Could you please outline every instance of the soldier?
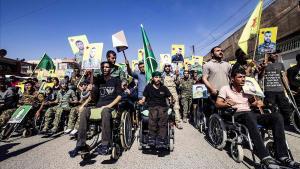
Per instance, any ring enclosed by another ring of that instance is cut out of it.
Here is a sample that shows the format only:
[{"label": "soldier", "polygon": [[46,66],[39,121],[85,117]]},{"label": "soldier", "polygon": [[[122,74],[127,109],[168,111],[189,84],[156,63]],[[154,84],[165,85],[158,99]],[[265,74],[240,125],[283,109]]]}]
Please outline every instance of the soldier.
[{"label": "soldier", "polygon": [[189,72],[188,70],[184,70],[184,77],[180,80],[179,87],[181,91],[182,100],[181,101],[183,108],[183,122],[185,123],[187,122],[187,118],[189,114],[192,101],[192,94],[193,78],[192,80],[189,76]]},{"label": "soldier", "polygon": [[82,82],[79,87],[80,92],[81,90],[80,97],[79,106],[74,107],[71,109],[69,117],[67,130],[63,132],[66,134],[70,133],[71,136],[73,136],[77,133],[79,126],[79,122],[80,112],[79,110],[83,103],[88,99],[90,95],[90,91],[87,90],[87,86],[88,84],[86,82]]},{"label": "soldier", "polygon": [[179,110],[180,109],[178,95],[176,90],[176,86],[179,82],[178,78],[179,74],[174,75],[171,71],[171,64],[168,64],[168,63],[164,65],[164,72],[162,78],[163,83],[169,90],[173,96],[174,97],[175,105],[174,103],[175,119],[176,126],[178,129],[182,129],[181,120],[181,116]]},{"label": "soldier", "polygon": [[51,118],[52,115],[55,114],[55,118],[53,121],[53,127],[51,130],[51,134],[53,134],[57,133],[59,124],[61,120],[62,112],[65,111],[70,111],[70,103],[76,104],[78,101],[74,91],[68,88],[68,84],[67,81],[63,80],[61,83],[61,90],[57,93],[57,97],[54,103],[58,103],[58,105],[54,107],[51,107],[46,111],[45,116],[45,124],[43,129],[41,133],[44,134],[48,132],[50,126]]},{"label": "soldier", "polygon": [[1,114],[0,119],[0,127],[4,126],[9,120],[18,107],[22,105],[34,105],[35,100],[37,97],[37,93],[34,88],[34,83],[31,81],[27,81],[25,84],[24,92],[21,99],[19,101],[19,105],[14,108],[8,109]]}]

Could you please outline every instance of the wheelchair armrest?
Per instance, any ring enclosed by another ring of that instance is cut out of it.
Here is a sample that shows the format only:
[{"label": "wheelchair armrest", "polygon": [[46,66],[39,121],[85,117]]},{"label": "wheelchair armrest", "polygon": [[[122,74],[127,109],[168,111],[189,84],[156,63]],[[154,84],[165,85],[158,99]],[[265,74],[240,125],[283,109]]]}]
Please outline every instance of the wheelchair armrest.
[{"label": "wheelchair armrest", "polygon": [[237,108],[223,108],[225,109],[220,109],[220,115],[223,116],[233,116],[234,114],[237,110]]}]

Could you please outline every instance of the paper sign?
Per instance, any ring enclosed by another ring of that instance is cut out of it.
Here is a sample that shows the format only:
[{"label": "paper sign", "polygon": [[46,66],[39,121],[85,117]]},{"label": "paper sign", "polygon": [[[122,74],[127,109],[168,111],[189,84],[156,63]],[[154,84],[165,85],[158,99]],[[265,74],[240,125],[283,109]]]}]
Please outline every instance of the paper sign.
[{"label": "paper sign", "polygon": [[163,69],[163,66],[166,64],[171,64],[171,58],[170,54],[160,54],[160,68]]},{"label": "paper sign", "polygon": [[82,69],[100,69],[100,65],[102,57],[103,45],[103,43],[94,43],[87,45],[85,50],[82,62]]},{"label": "paper sign", "polygon": [[264,28],[260,29],[259,33],[259,37],[258,52],[261,54],[268,53],[272,53],[276,51],[276,45],[277,33],[278,27],[270,27],[268,28]]},{"label": "paper sign", "polygon": [[259,96],[260,97],[265,97],[263,92],[259,85],[255,79],[250,77],[246,77],[245,82],[245,86],[244,84],[243,89],[244,93],[251,95]]},{"label": "paper sign", "polygon": [[193,65],[198,66],[198,65],[202,66],[203,64],[203,56],[192,56],[193,64]]},{"label": "paper sign", "polygon": [[123,30],[117,33],[112,35],[112,39],[113,47],[117,48],[118,53],[119,52],[127,49],[128,47],[128,46],[125,35]]}]

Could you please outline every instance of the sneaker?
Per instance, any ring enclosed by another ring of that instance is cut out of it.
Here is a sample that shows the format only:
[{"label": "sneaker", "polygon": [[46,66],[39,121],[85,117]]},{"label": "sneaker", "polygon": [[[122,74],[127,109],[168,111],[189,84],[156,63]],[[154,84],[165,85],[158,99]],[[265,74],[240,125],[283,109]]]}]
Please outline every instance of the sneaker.
[{"label": "sneaker", "polygon": [[64,134],[69,134],[72,130],[73,129],[68,129],[64,131]]},{"label": "sneaker", "polygon": [[183,129],[183,128],[180,122],[178,123],[176,123],[176,127],[179,129]]},{"label": "sneaker", "polygon": [[48,133],[48,130],[43,129],[43,130],[38,133],[44,135]]},{"label": "sneaker", "polygon": [[183,121],[183,123],[187,123],[187,118],[184,118]]},{"label": "sneaker", "polygon": [[98,148],[95,150],[97,151],[99,155],[108,155],[109,153],[109,146],[107,145],[100,144]]},{"label": "sneaker", "polygon": [[75,129],[71,131],[73,132],[70,133],[70,136],[75,136],[77,134],[78,130]]},{"label": "sneaker", "polygon": [[75,149],[68,152],[70,157],[72,158],[76,157],[79,153],[88,153],[90,150],[89,146],[87,145],[83,146],[76,146]]},{"label": "sneaker", "polygon": [[264,169],[280,169],[280,166],[277,161],[270,157],[266,157],[268,158],[263,158],[265,159],[261,160],[261,168]]},{"label": "sneaker", "polygon": [[59,131],[57,129],[53,128],[52,128],[49,133],[50,134],[52,135],[57,133]]},{"label": "sneaker", "polygon": [[300,169],[300,163],[294,161],[287,157],[283,157],[279,159],[279,161],[281,165],[295,169]]}]

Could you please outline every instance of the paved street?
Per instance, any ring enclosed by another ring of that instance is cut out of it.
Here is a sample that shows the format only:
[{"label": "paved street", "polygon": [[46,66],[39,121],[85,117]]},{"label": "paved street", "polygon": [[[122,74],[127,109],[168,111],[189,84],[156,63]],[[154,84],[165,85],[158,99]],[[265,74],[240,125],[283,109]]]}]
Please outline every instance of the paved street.
[{"label": "paved street", "polygon": [[[183,130],[176,130],[175,135],[175,148],[173,152],[162,157],[159,155],[152,153],[143,152],[138,150],[136,140],[130,150],[123,153],[123,154],[118,161],[114,161],[110,160],[110,156],[98,156],[87,162],[83,162],[79,156],[73,159],[70,159],[67,152],[75,146],[75,141],[69,139],[69,137],[65,135],[54,139],[48,138],[41,138],[41,136],[36,136],[28,138],[16,139],[8,143],[0,142],[0,169],[17,169],[21,168],[32,169],[69,169],[82,168],[83,165],[86,168],[126,168],[130,169],[137,168],[149,168],[153,169],[162,168],[175,168],[179,169],[184,168],[189,169],[194,168],[217,169],[217,168],[232,169],[254,168],[253,166],[251,155],[248,150],[244,150],[246,156],[243,163],[237,163],[233,161],[226,150],[220,151],[213,148],[205,138],[203,134],[200,133],[189,124],[185,124]],[[287,133],[288,140],[296,160],[300,161],[300,136],[293,133]]]}]

